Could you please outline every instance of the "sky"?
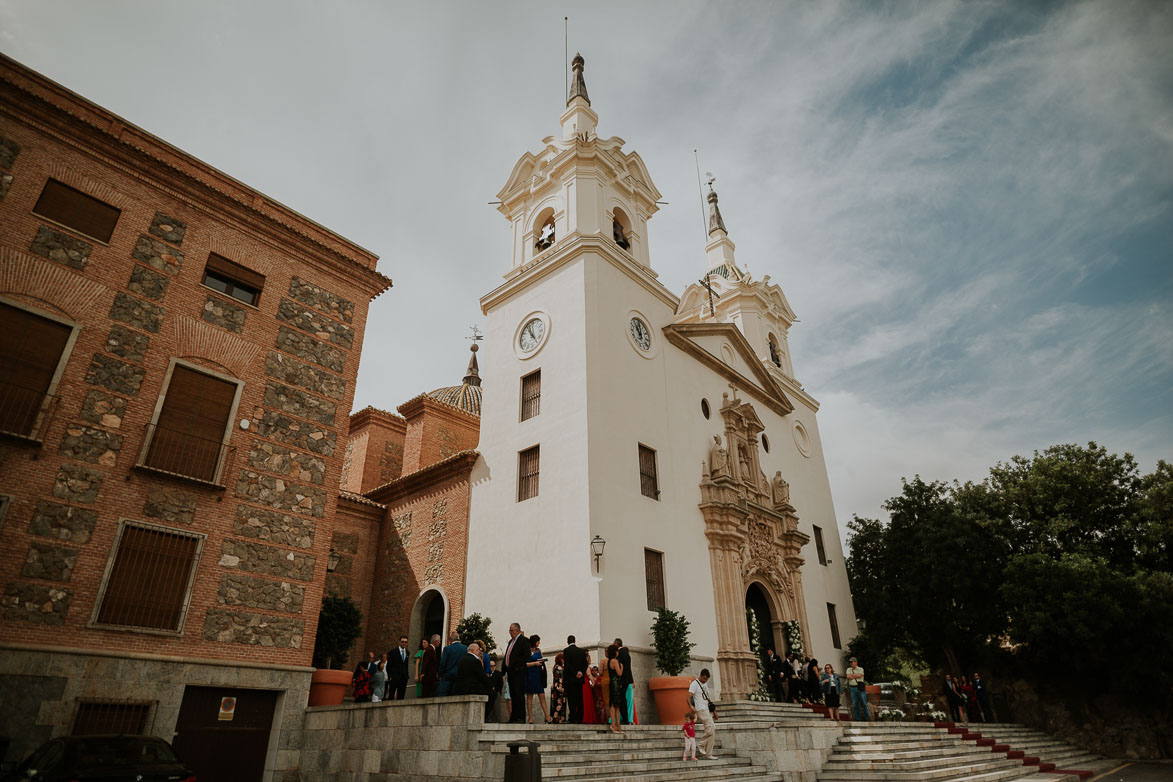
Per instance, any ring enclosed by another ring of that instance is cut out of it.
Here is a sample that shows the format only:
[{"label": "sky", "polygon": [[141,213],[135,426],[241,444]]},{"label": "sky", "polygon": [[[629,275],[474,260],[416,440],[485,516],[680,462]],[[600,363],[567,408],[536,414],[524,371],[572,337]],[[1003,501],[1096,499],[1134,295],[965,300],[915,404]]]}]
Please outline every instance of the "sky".
[{"label": "sky", "polygon": [[492,204],[518,158],[558,131],[565,100],[563,16],[569,16],[569,52],[581,51],[601,137],[618,136],[641,155],[667,203],[648,225],[652,267],[677,295],[706,268],[694,149],[713,175],[739,264],[781,285],[800,320],[789,332],[795,375],[821,404],[819,423],[840,529],[854,515],[883,518],[882,502],[900,491],[900,478],[981,480],[993,463],[1063,442],[1095,442],[1136,456],[1145,472],[1173,454],[1173,4],[1165,2],[614,2],[136,1],[0,0],[0,51],[376,253],[395,286],[372,304],[354,405],[390,409],[425,390],[461,382],[471,325],[485,325],[477,300],[501,283],[512,253],[509,225]]}]

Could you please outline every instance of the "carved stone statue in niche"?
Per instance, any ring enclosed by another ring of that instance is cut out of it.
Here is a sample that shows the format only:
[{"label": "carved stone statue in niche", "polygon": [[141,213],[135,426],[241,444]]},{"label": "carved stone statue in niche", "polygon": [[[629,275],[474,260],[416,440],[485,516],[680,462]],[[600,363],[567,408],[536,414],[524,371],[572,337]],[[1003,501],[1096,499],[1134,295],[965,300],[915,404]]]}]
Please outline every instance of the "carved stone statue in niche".
[{"label": "carved stone statue in niche", "polygon": [[744,445],[738,444],[738,455],[740,466],[742,480],[748,481],[752,481],[751,473],[748,454]]},{"label": "carved stone statue in niche", "polygon": [[772,496],[775,507],[790,504],[790,490],[788,482],[782,478],[780,471],[777,471],[772,481]]},{"label": "carved stone statue in niche", "polygon": [[728,474],[728,453],[722,444],[721,436],[714,434],[714,442],[710,452],[710,476],[715,477]]}]

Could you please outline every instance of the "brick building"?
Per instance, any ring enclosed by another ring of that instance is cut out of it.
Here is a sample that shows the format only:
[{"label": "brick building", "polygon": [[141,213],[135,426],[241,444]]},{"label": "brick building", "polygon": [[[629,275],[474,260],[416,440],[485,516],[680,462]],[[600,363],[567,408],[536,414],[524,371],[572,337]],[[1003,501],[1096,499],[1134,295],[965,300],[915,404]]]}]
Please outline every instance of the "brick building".
[{"label": "brick building", "polygon": [[352,415],[343,476],[344,502],[340,504],[334,528],[334,547],[342,557],[338,567],[327,576],[326,590],[355,598],[366,616],[365,635],[356,642],[355,650],[385,651],[395,646],[400,635],[408,635],[413,652],[422,638],[436,633],[445,636],[463,616],[470,490],[479,465],[478,443],[480,423],[481,391],[475,344],[462,385],[445,387],[419,395],[397,407],[399,415],[368,407]]},{"label": "brick building", "polygon": [[[348,522],[383,513],[376,502],[338,490],[368,304],[391,284],[376,268],[376,256],[11,60],[0,58],[0,431],[0,731],[10,741],[3,759],[11,763],[51,736],[76,731],[141,730],[174,741],[183,756],[201,763],[203,779],[294,779],[317,618],[337,516]],[[217,719],[225,696],[236,699],[233,720]]]}]

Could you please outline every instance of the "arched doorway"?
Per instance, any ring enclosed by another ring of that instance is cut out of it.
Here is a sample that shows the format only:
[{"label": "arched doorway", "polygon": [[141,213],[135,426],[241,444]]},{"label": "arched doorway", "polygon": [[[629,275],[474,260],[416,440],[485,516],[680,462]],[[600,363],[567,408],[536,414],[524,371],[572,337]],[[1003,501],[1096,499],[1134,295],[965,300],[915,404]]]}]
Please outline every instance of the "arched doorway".
[{"label": "arched doorway", "polygon": [[745,597],[745,607],[747,614],[747,627],[752,637],[754,623],[750,620],[751,615],[757,619],[757,638],[750,637],[750,648],[757,646],[758,656],[764,663],[768,649],[775,648],[774,631],[774,617],[771,611],[769,599],[758,583],[751,583],[747,589]]},{"label": "arched doorway", "polygon": [[445,593],[439,588],[431,587],[424,591],[417,599],[412,611],[410,624],[409,645],[418,650],[421,639],[430,639],[432,635],[440,635],[442,644],[446,643],[447,612],[448,602]]}]

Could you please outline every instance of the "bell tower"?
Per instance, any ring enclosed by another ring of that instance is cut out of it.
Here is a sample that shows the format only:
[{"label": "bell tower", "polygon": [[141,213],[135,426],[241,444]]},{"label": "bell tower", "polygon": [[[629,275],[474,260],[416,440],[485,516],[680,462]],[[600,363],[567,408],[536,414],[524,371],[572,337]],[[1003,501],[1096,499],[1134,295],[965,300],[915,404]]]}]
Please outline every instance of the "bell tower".
[{"label": "bell tower", "polygon": [[615,251],[653,276],[647,243],[647,222],[658,209],[660,196],[639,154],[623,151],[624,140],[617,137],[602,139],[596,133],[599,115],[592,109],[585,82],[583,57],[577,53],[572,63],[573,75],[565,110],[560,119],[561,135],[543,138],[544,148],[535,154],[525,153],[515,166],[505,187],[498,193],[500,212],[511,222],[514,241],[512,263],[506,278],[511,280],[533,264],[553,255],[556,247],[575,237],[600,237]]}]

